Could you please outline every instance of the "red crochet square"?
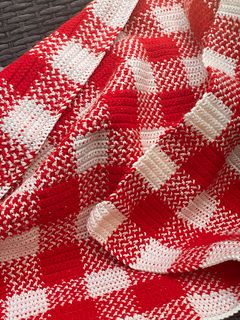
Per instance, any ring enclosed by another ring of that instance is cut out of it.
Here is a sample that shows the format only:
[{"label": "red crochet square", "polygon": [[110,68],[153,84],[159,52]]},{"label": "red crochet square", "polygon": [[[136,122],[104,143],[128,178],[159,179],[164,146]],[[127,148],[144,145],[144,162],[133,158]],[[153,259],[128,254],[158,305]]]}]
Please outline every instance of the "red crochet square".
[{"label": "red crochet square", "polygon": [[192,157],[190,157],[188,161],[183,165],[182,169],[185,169],[187,173],[190,173],[191,177],[196,180],[196,182],[204,188],[207,188],[216,176],[218,172],[221,168],[224,163],[224,158],[223,154],[216,149],[214,145],[210,145],[205,147],[199,152],[198,152]]},{"label": "red crochet square", "polygon": [[25,94],[31,84],[38,78],[40,73],[44,72],[46,69],[46,63],[38,56],[28,52],[12,63],[2,71],[2,77],[6,79],[16,88],[18,93],[22,96]]},{"label": "red crochet square", "polygon": [[137,92],[131,91],[117,91],[110,95],[110,93],[106,98],[108,105],[108,109],[110,116],[111,128],[117,129],[122,128],[136,128],[138,124],[137,123]]},{"label": "red crochet square", "polygon": [[41,209],[40,214],[40,219],[42,223],[49,223],[56,220],[56,219],[65,217],[71,214],[79,211],[79,198],[78,181],[75,179],[70,179],[65,182],[57,183],[49,188],[45,188],[40,194],[39,192],[40,201],[39,205]]},{"label": "red crochet square", "polygon": [[60,306],[60,304],[58,304],[57,308],[53,309],[49,314],[52,315],[50,319],[61,320],[83,320],[98,319],[98,316],[95,304],[92,299],[88,299],[88,300],[81,301],[77,301],[73,303],[69,303],[64,305],[65,306]]},{"label": "red crochet square", "polygon": [[167,36],[159,36],[161,37],[151,38],[145,38],[141,39],[141,41],[146,49],[147,55],[150,61],[155,63],[160,62],[163,60],[168,60],[175,57],[175,58],[179,56],[179,50],[176,44],[175,40]]},{"label": "red crochet square", "polygon": [[[0,300],[3,299],[7,298],[6,297],[6,284],[4,280],[5,276],[4,278],[3,270],[3,266],[0,266]],[[1,315],[1,305],[0,307],[0,317]]]},{"label": "red crochet square", "polygon": [[179,298],[183,293],[183,291],[180,285],[173,277],[164,275],[165,276],[153,278],[152,280],[148,280],[140,285],[138,287],[134,292],[141,306],[143,311],[149,310],[150,312],[154,308],[159,307],[170,302],[174,299],[175,300]]},{"label": "red crochet square", "polygon": [[83,266],[80,262],[81,257],[80,252],[79,245],[69,244],[67,245],[62,245],[57,248],[55,246],[54,250],[48,250],[44,252],[39,255],[39,262],[43,276],[41,277],[46,285],[60,284],[63,281],[68,281],[72,279],[76,279],[82,277],[84,277],[84,273]]},{"label": "red crochet square", "polygon": [[131,220],[135,223],[142,228],[142,231],[148,232],[148,236],[155,236],[158,232],[159,228],[163,226],[166,222],[170,221],[174,213],[174,212],[155,195],[150,195],[145,199],[141,200],[138,206],[132,211],[131,216]]},{"label": "red crochet square", "polygon": [[107,53],[104,58],[101,62],[101,68],[97,68],[93,74],[90,78],[89,81],[94,83],[94,84],[98,89],[99,90],[103,90],[112,76],[112,74],[117,71],[116,70],[119,66],[123,60],[123,59],[114,54],[110,53]]},{"label": "red crochet square", "polygon": [[205,1],[201,0],[192,0],[188,15],[189,20],[192,31],[193,30],[194,34],[199,41],[202,37],[205,31],[207,31],[210,26],[213,22],[215,16],[214,12]]},{"label": "red crochet square", "polygon": [[193,108],[196,102],[196,98],[194,96],[193,90],[189,89],[181,89],[183,90],[173,91],[162,93],[160,102],[161,104],[162,120],[167,124],[165,125],[169,126],[175,125],[184,118],[182,117]]}]

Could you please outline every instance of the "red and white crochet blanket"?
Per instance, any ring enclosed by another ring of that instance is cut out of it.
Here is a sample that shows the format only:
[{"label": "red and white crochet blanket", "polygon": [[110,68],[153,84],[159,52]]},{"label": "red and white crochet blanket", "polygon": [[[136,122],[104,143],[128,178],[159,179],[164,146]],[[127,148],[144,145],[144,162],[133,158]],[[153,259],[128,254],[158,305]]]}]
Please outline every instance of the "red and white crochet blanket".
[{"label": "red and white crochet blanket", "polygon": [[213,320],[224,319],[240,310],[240,195],[239,46],[239,28],[240,2],[235,0],[94,0],[86,8],[0,73],[1,120],[0,125],[1,157],[0,266],[0,319],[7,320],[33,319],[80,320],[108,319],[129,320],[163,319],[190,320]]}]

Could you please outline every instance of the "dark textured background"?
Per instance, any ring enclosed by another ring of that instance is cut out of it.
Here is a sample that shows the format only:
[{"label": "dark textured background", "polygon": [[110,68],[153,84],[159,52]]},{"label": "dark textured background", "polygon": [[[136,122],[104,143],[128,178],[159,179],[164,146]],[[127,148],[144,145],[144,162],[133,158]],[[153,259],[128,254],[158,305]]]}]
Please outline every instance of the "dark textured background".
[{"label": "dark textured background", "polygon": [[[38,41],[56,29],[60,25],[82,9],[91,0],[0,0],[0,69],[15,60],[34,45]],[[228,320],[240,320],[240,312],[234,316],[228,318]]]},{"label": "dark textured background", "polygon": [[0,0],[0,66],[5,66],[12,62],[33,46],[37,42],[54,30],[64,22],[82,9],[91,0]]},{"label": "dark textured background", "polygon": [[237,313],[237,314],[231,317],[227,318],[227,320],[240,320],[240,312]]}]

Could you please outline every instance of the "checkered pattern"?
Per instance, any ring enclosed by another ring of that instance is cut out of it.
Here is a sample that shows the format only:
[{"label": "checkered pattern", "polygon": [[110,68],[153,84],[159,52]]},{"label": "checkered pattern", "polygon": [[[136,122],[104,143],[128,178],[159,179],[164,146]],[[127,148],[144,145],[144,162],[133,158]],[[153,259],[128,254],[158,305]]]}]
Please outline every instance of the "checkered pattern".
[{"label": "checkered pattern", "polygon": [[80,319],[157,320],[161,319],[196,320],[224,319],[240,310],[240,285],[239,270],[240,250],[240,213],[239,209],[240,187],[239,56],[237,52],[240,2],[233,0],[210,1],[200,0],[186,1],[178,0],[94,0],[81,12],[0,73],[1,119],[0,125],[2,149],[1,154],[0,270],[0,320],[36,319],[76,320]]}]

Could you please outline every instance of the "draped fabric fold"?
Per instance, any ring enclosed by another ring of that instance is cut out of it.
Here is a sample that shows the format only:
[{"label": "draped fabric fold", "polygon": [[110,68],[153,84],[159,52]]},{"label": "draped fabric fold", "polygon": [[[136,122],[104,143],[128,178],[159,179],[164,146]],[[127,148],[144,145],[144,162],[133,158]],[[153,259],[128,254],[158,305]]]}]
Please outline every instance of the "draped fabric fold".
[{"label": "draped fabric fold", "polygon": [[233,0],[210,1],[200,0],[94,0],[81,12],[0,73],[1,115],[0,127],[2,144],[1,157],[0,265],[0,320],[29,319],[102,319],[131,320],[188,319],[201,320],[225,319],[240,310],[240,200],[239,41],[239,22],[240,4]]},{"label": "draped fabric fold", "polygon": [[[2,71],[1,76],[1,98],[2,110],[1,115],[3,123],[0,127],[3,147],[2,158],[0,196],[2,197],[19,182],[23,174],[34,158],[61,115],[75,97],[81,92],[82,88],[101,61],[116,37],[123,28],[138,0],[120,0],[117,4],[113,4],[108,1],[98,1],[90,5],[82,12],[64,24],[49,37],[41,41],[32,49]],[[24,119],[23,127],[18,127],[16,118],[20,116],[20,110]],[[11,96],[10,102],[6,89]],[[105,19],[109,20],[110,24],[106,24]],[[12,158],[13,152],[17,157]],[[25,106],[28,110],[22,111]]]}]

